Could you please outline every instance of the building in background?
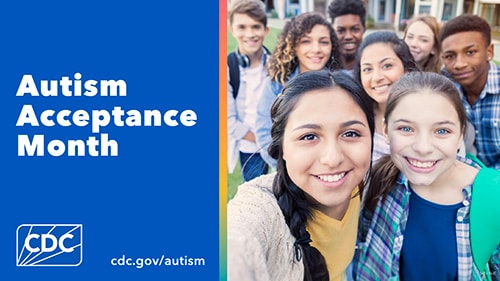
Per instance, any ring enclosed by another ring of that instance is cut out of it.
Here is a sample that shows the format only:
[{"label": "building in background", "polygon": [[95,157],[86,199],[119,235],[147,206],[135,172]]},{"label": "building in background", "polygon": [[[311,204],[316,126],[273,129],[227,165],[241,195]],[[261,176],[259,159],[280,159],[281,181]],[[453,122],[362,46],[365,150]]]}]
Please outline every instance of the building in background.
[{"label": "building in background", "polygon": [[324,14],[326,10],[326,4],[327,0],[262,0],[265,4],[269,12],[276,13],[277,18],[283,19],[291,17],[303,12],[316,11]]},{"label": "building in background", "polygon": [[[367,10],[367,19],[377,27],[399,30],[403,30],[407,22],[413,15],[424,14],[428,14],[437,18],[439,22],[444,22],[458,15],[465,13],[477,14],[487,20],[490,24],[493,31],[500,31],[500,0],[364,0]],[[325,14],[328,6],[332,0],[262,0],[265,4],[269,13],[273,16],[283,19],[288,18],[303,12],[312,11],[316,11]]]}]

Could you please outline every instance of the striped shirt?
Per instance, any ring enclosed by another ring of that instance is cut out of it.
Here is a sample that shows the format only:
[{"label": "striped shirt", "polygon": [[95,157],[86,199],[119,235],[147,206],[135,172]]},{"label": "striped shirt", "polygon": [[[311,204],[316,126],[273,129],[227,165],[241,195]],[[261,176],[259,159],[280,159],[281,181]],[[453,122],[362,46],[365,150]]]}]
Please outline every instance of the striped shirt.
[{"label": "striped shirt", "polygon": [[[359,233],[360,237],[355,255],[354,268],[355,280],[399,280],[400,256],[403,244],[404,234],[409,212],[409,199],[411,194],[406,177],[401,174],[383,204],[380,200],[372,215],[367,209],[362,210]],[[472,186],[468,185],[463,188],[464,199],[456,214],[456,235],[458,259],[458,281],[473,280],[488,280],[479,271],[473,262],[469,236],[469,216]],[[490,263],[493,280],[500,280],[500,245],[493,254]],[[477,167],[471,160],[460,158],[464,162]]]}]

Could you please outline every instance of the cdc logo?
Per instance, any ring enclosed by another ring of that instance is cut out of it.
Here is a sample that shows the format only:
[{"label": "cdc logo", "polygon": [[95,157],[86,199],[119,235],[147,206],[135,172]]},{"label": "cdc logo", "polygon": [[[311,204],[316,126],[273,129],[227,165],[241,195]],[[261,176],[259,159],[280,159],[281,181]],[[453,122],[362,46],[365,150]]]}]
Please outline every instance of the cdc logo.
[{"label": "cdc logo", "polygon": [[23,224],[18,226],[16,233],[16,266],[79,266],[82,261],[82,224]]}]

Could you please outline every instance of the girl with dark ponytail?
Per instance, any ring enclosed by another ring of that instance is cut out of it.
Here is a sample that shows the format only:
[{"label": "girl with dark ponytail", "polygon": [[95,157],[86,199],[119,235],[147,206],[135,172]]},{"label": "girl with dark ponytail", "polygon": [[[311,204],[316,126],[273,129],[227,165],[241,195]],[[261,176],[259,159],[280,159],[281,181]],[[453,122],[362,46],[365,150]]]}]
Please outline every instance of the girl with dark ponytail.
[{"label": "girl with dark ponytail", "polygon": [[228,280],[285,280],[289,281],[346,280],[350,275],[347,269],[354,254],[361,194],[363,190],[365,178],[370,166],[374,128],[372,100],[358,83],[346,73],[340,72],[309,71],[298,75],[289,82],[272,106],[271,113],[273,123],[271,131],[272,141],[269,147],[269,155],[278,161],[275,173],[257,178],[240,186],[236,195],[228,204]]}]

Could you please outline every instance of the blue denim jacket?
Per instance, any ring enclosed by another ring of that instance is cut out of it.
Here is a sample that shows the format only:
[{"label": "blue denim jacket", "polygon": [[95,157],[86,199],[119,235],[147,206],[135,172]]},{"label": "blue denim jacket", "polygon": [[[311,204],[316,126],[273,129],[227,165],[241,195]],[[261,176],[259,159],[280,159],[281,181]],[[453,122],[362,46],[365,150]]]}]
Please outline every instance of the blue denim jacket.
[{"label": "blue denim jacket", "polygon": [[[257,107],[256,128],[255,134],[257,146],[260,148],[260,153],[263,159],[275,170],[276,168],[276,159],[273,159],[268,153],[268,147],[271,142],[271,131],[272,123],[270,111],[273,103],[284,87],[285,86],[276,81],[272,81],[269,76],[266,78],[264,90],[261,96]],[[290,74],[289,80],[298,75],[299,71],[298,67]]]}]

